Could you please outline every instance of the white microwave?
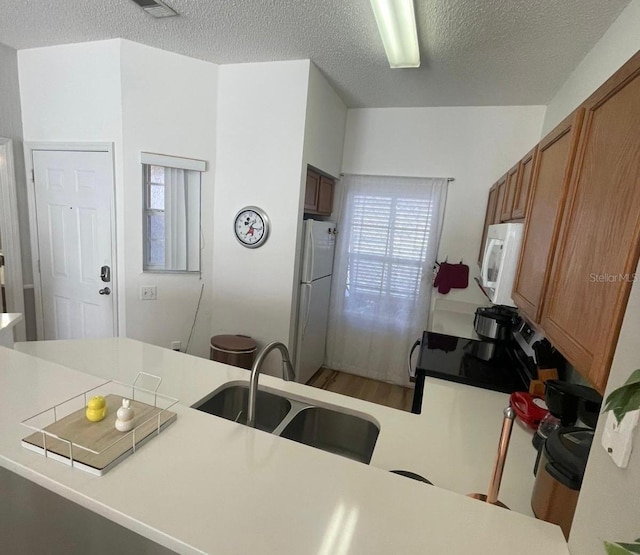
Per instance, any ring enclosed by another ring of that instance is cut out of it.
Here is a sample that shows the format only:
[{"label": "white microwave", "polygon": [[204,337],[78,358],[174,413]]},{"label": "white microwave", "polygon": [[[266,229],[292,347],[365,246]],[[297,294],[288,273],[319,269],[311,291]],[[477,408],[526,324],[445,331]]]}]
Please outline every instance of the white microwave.
[{"label": "white microwave", "polygon": [[515,306],[511,296],[522,241],[523,223],[507,223],[505,224],[497,224],[489,226],[487,234],[481,268],[481,286],[493,304]]}]

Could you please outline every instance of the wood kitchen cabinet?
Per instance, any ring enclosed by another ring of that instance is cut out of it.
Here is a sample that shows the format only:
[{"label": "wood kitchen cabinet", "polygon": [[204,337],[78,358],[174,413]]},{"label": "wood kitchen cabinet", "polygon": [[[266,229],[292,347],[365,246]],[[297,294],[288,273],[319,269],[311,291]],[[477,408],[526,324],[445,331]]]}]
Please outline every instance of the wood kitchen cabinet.
[{"label": "wood kitchen cabinet", "polygon": [[515,219],[525,218],[527,203],[531,187],[531,183],[533,175],[534,159],[538,148],[537,146],[526,154],[520,162],[520,168],[511,217]]},{"label": "wood kitchen cabinet", "polygon": [[548,289],[542,310],[542,327],[549,340],[559,349],[578,371],[602,393],[606,384],[639,255],[640,245],[640,95],[640,51],[582,105],[585,111],[557,244],[553,258]]},{"label": "wood kitchen cabinet", "polygon": [[513,219],[512,213],[514,205],[514,201],[516,196],[516,192],[520,167],[520,163],[518,163],[507,172],[506,177],[504,199],[500,220],[502,222],[506,222]]},{"label": "wood kitchen cabinet", "polygon": [[505,205],[507,190],[507,180],[509,174],[505,174],[490,188],[483,227],[483,230],[478,259],[478,264],[481,265],[484,253],[484,248],[489,225],[502,223],[503,209]]},{"label": "wood kitchen cabinet", "polygon": [[478,262],[481,265],[484,252],[484,247],[489,225],[492,225],[495,221],[497,210],[497,201],[498,193],[497,184],[494,184],[489,191],[489,193],[484,223],[482,236],[479,253]]},{"label": "wood kitchen cabinet", "polygon": [[496,207],[495,215],[491,224],[501,223],[504,204],[505,203],[506,189],[507,173],[498,180],[495,186],[497,190]]},{"label": "wood kitchen cabinet", "polygon": [[305,213],[329,216],[332,212],[335,180],[316,171],[308,168],[306,181],[304,211]]},{"label": "wood kitchen cabinet", "polygon": [[544,295],[548,285],[552,259],[559,229],[578,139],[584,110],[579,109],[562,122],[542,140],[538,147],[525,156],[522,161],[523,170],[522,181],[527,180],[527,172],[531,172],[531,200],[523,234],[523,240],[518,269],[516,275],[512,297],[522,314],[534,324],[539,324]]}]

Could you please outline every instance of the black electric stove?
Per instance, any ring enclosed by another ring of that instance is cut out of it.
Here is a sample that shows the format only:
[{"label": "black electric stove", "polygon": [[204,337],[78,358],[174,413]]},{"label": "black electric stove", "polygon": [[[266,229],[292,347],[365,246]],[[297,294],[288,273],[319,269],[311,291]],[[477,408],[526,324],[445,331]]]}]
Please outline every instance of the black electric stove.
[{"label": "black electric stove", "polygon": [[416,383],[412,412],[420,412],[425,375],[481,388],[507,393],[528,390],[528,377],[514,355],[512,345],[508,343],[494,343],[490,341],[474,340],[424,331],[420,344],[419,355],[415,371]]}]

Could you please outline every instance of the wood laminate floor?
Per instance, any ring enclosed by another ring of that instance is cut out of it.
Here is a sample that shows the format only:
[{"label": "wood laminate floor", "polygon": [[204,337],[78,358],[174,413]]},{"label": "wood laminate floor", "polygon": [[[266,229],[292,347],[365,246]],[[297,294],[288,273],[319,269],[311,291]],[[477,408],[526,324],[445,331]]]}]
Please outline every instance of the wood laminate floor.
[{"label": "wood laminate floor", "polygon": [[350,374],[322,367],[307,383],[307,385],[390,407],[410,412],[413,398],[413,389]]}]

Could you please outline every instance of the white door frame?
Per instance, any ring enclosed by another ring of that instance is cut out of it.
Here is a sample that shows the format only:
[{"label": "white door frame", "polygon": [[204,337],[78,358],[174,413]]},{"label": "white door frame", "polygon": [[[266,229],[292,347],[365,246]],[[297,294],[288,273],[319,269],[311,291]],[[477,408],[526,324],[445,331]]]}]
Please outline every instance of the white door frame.
[{"label": "white door frame", "polygon": [[[8,312],[20,313],[24,314],[24,286],[22,270],[22,257],[21,253],[19,225],[13,146],[12,140],[0,136],[0,233],[2,237],[3,253],[5,260],[5,282],[7,295],[6,299]],[[15,340],[20,341],[27,340],[24,319],[15,327]]]},{"label": "white door frame", "polygon": [[118,276],[118,268],[121,261],[117,247],[116,210],[115,184],[114,143],[90,142],[79,142],[75,143],[59,142],[25,142],[25,164],[27,172],[29,215],[34,283],[35,309],[36,317],[37,339],[42,340],[44,336],[44,328],[41,277],[39,267],[40,258],[38,236],[35,196],[35,188],[33,155],[34,151],[71,151],[104,152],[109,153],[111,158],[112,178],[111,236],[112,262],[111,272],[113,284],[111,297],[113,313],[113,333],[116,338],[119,334],[120,324],[120,314],[118,308],[118,298],[121,285]]}]

